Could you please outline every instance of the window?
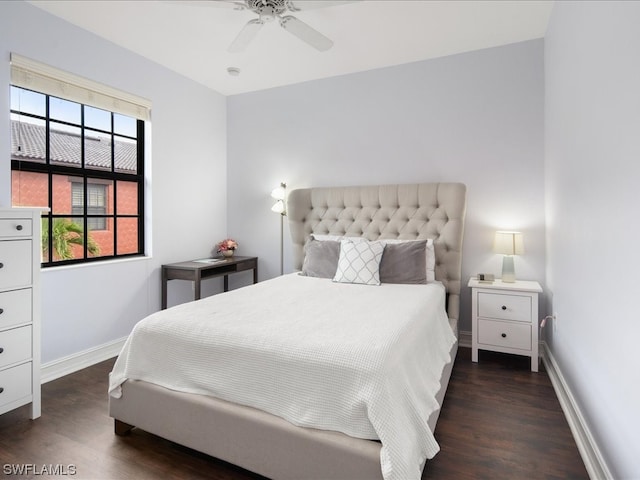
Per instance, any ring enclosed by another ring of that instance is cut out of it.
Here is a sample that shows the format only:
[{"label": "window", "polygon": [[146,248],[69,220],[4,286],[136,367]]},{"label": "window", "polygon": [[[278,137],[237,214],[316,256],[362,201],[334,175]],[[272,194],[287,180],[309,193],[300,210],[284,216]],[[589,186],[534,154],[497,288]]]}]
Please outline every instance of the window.
[{"label": "window", "polygon": [[[70,95],[71,99],[55,95],[48,84],[39,85],[29,76],[30,82],[15,81],[12,55],[11,125],[12,206],[41,206],[50,209],[43,217],[43,235],[42,239],[43,267],[93,261],[144,254],[144,142],[145,120],[130,115],[74,100],[78,95]],[[32,86],[43,86],[42,91],[27,88],[25,82]],[[94,100],[97,95],[88,95],[88,100]]]},{"label": "window", "polygon": [[[93,183],[87,184],[87,199],[86,206],[88,215],[101,215],[98,217],[88,217],[87,222],[89,231],[96,230],[106,230],[106,204],[107,190],[106,185],[102,185]],[[72,213],[75,217],[83,215],[85,205],[84,196],[84,186],[82,182],[72,182]]]}]

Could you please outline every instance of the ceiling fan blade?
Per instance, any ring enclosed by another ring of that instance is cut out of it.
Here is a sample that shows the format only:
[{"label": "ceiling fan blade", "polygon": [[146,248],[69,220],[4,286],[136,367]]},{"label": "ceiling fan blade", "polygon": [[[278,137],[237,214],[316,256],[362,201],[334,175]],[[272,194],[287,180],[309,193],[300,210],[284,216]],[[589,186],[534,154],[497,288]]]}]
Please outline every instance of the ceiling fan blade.
[{"label": "ceiling fan blade", "polygon": [[192,7],[206,7],[204,8],[213,7],[226,8],[240,10],[246,9],[246,5],[243,1],[237,0],[164,0],[164,3],[175,5],[185,6]]},{"label": "ceiling fan blade", "polygon": [[259,30],[261,29],[264,24],[263,20],[258,19],[254,19],[249,21],[243,28],[228,48],[228,51],[232,53],[238,53],[244,51],[245,49],[254,38]]},{"label": "ceiling fan blade", "polygon": [[[236,10],[243,10],[247,8],[247,6],[245,2],[241,0],[213,0],[213,3],[215,6],[225,7],[232,8]],[[205,3],[211,4],[212,2],[209,1]]]},{"label": "ceiling fan blade", "polygon": [[308,44],[320,51],[325,51],[329,49],[333,46],[333,41],[297,18],[292,16],[285,16],[280,19],[281,27]]},{"label": "ceiling fan blade", "polygon": [[326,0],[293,0],[295,1],[288,0],[287,5],[289,11],[294,12],[304,10],[308,10],[335,6],[352,3],[355,3],[361,0],[344,0],[340,1]]}]

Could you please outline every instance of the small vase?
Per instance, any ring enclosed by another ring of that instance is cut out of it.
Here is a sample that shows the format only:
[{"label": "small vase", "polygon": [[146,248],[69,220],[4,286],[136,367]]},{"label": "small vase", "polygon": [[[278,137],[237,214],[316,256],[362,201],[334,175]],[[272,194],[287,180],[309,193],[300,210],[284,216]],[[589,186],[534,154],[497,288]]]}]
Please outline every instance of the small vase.
[{"label": "small vase", "polygon": [[224,257],[229,258],[233,257],[234,253],[234,250],[225,250],[221,252]]}]

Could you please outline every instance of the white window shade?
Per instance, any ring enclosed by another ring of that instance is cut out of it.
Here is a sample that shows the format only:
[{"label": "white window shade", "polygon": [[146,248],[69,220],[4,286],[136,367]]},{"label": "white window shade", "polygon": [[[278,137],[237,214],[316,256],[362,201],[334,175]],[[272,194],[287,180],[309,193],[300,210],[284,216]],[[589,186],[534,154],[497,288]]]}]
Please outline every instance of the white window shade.
[{"label": "white window shade", "polygon": [[146,99],[58,69],[49,66],[16,54],[11,53],[11,81],[12,85],[39,92],[132,117],[146,121],[150,120],[151,102]]}]

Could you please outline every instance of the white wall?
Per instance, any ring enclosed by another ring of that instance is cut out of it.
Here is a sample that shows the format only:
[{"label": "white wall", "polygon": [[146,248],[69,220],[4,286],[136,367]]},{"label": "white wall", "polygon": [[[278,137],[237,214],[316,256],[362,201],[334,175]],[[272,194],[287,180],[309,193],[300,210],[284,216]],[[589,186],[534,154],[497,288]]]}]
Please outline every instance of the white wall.
[{"label": "white wall", "polygon": [[640,331],[638,308],[638,283],[640,223],[638,211],[640,194],[640,2],[556,2],[545,41],[546,135],[547,269],[547,282],[552,298],[552,309],[558,313],[557,325],[549,338],[550,348],[571,388],[615,479],[640,479],[640,376],[636,352]]},{"label": "white wall", "polygon": [[[640,162],[640,2],[556,2],[543,52],[543,41],[535,41],[226,98],[208,89],[23,2],[0,2],[0,106],[0,111],[9,111],[9,55],[11,51],[153,100],[149,171],[149,259],[50,269],[43,272],[43,360],[52,361],[125,336],[137,320],[159,308],[160,264],[207,255],[214,242],[230,235],[240,241],[240,254],[260,255],[261,279],[279,274],[279,218],[270,211],[269,192],[284,179],[291,187],[460,180],[468,185],[468,209],[463,264],[464,278],[479,271],[499,273],[501,260],[490,252],[493,231],[499,227],[523,230],[528,253],[516,260],[519,277],[547,282],[547,292],[543,307],[558,312],[558,323],[546,331],[550,347],[579,402],[616,478],[638,477],[640,381],[633,354],[640,328],[635,311],[638,222]],[[0,118],[0,205],[10,205],[9,116]],[[192,293],[187,284],[171,284],[170,304],[188,300]],[[468,293],[463,292],[461,330],[470,330]],[[215,292],[220,286],[213,280],[204,289]],[[284,254],[290,271],[289,245]],[[545,269],[545,200],[547,248]]]},{"label": "white wall", "polygon": [[[516,259],[516,269],[520,278],[544,281],[544,272],[543,95],[543,41],[537,40],[507,46],[229,97],[228,102],[228,165],[229,233],[240,242],[240,252],[259,255],[262,279],[279,274],[279,219],[270,210],[272,203],[268,193],[283,180],[292,188],[316,186],[453,181],[464,182],[468,188],[468,204],[463,262],[464,289],[462,295],[461,330],[470,331],[470,301],[465,279],[478,272],[501,274],[501,258],[491,252],[494,230],[499,229],[517,229],[524,232],[527,254]],[[286,272],[291,270],[288,231],[286,231]]]},{"label": "white wall", "polygon": [[[126,336],[136,321],[160,308],[160,281],[159,268],[161,264],[209,255],[213,243],[225,237],[226,227],[226,98],[215,92],[130,52],[46,13],[25,2],[0,2],[0,89],[5,93],[0,96],[0,112],[9,112],[9,54],[13,52],[149,99],[153,102],[148,164],[149,170],[148,237],[150,258],[140,260],[47,269],[43,270],[43,361],[48,362],[92,348]],[[10,161],[9,114],[0,117],[0,160],[0,205],[10,206]],[[175,303],[191,299],[192,292],[187,282],[171,282],[170,301]],[[207,290],[221,288],[215,280],[207,283]]]}]

